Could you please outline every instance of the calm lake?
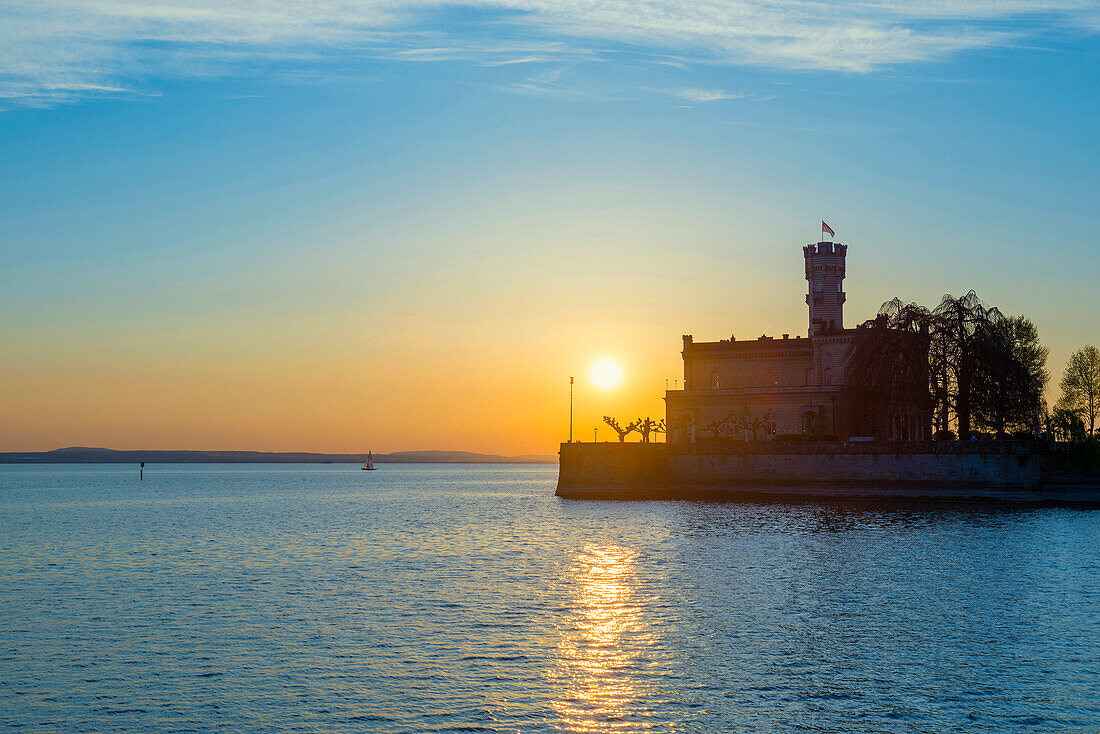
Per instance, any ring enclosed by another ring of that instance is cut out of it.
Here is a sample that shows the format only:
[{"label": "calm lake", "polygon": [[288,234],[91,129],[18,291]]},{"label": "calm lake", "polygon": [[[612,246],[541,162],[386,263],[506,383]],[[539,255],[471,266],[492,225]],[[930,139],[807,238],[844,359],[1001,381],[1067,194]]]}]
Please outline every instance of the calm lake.
[{"label": "calm lake", "polygon": [[137,465],[0,466],[0,727],[33,732],[635,732],[973,732],[1100,731],[1100,511],[1053,508],[1012,509],[824,504],[620,503],[555,499],[556,466],[384,465],[370,473],[351,465],[151,465],[139,483]]}]

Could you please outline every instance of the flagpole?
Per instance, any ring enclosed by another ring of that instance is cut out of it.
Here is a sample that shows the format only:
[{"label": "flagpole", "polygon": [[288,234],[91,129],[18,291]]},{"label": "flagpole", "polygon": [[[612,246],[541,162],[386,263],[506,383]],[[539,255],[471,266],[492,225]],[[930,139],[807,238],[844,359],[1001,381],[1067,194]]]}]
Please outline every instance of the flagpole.
[{"label": "flagpole", "polygon": [[572,443],[573,427],[573,393],[574,377],[570,376],[569,380],[570,388],[569,423],[569,443]]}]

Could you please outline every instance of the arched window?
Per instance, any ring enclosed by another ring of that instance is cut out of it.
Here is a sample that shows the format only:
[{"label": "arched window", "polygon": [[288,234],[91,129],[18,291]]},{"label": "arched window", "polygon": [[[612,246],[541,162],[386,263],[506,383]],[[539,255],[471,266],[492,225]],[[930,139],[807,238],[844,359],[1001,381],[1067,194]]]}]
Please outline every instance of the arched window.
[{"label": "arched window", "polygon": [[719,376],[717,371],[712,373],[711,379],[712,389],[720,389],[720,381]]},{"label": "arched window", "polygon": [[687,413],[682,413],[677,420],[676,428],[677,440],[683,442],[691,442],[693,438],[695,419],[694,415]]},{"label": "arched window", "polygon": [[803,413],[803,433],[808,436],[813,436],[819,433],[818,413],[814,410],[808,410]]}]

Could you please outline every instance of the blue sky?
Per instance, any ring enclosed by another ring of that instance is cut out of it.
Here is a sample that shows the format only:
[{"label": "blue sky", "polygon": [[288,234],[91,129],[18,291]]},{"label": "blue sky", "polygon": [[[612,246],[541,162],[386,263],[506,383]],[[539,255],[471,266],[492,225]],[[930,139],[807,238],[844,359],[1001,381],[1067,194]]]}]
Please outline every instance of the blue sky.
[{"label": "blue sky", "polygon": [[[638,362],[629,405],[659,403],[658,383],[677,374],[679,334],[708,338],[805,331],[800,252],[824,217],[850,247],[847,323],[853,326],[894,295],[929,304],[971,288],[1006,312],[1030,315],[1051,350],[1055,380],[1070,350],[1097,340],[1100,162],[1097,137],[1100,11],[1096,3],[1026,2],[572,3],[207,2],[8,2],[0,11],[0,248],[1,372],[21,400],[0,433],[11,448],[48,448],[63,442],[126,447],[154,429],[135,419],[137,403],[98,423],[94,416],[118,394],[96,382],[78,420],[42,396],[87,374],[159,394],[177,385],[152,358],[179,360],[195,375],[254,370],[307,350],[318,361],[360,360],[367,387],[356,394],[368,405],[394,393],[411,402],[427,380],[457,390],[462,377],[439,375],[496,362],[473,395],[485,399],[526,368],[513,351],[566,372],[604,350]],[[455,416],[437,434],[416,432],[438,418],[427,405],[412,412],[388,448],[547,449],[551,430],[522,434],[519,420],[499,416],[474,440],[457,433]],[[333,449],[358,445],[318,415],[315,443],[292,431],[235,433],[230,418],[205,442],[201,425],[154,435],[161,447]],[[272,377],[271,390],[284,394],[293,388]]]}]

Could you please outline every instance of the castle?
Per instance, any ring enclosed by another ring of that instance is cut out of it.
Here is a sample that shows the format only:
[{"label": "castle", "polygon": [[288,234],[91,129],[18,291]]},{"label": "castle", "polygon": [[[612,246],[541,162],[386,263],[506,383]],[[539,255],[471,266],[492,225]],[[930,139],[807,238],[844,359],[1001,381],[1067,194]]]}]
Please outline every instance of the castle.
[{"label": "castle", "polygon": [[[665,391],[667,440],[672,443],[696,442],[716,433],[715,427],[722,424],[721,434],[745,440],[780,438],[848,438],[843,396],[850,348],[858,330],[844,328],[843,316],[846,245],[823,241],[803,247],[809,321],[808,337],[782,335],[781,339],[765,336],[752,340],[724,340],[716,342],[695,342],[691,335],[683,335],[684,389]],[[913,406],[905,406],[887,421],[884,434],[875,438],[895,440],[927,439],[931,420]]]}]

